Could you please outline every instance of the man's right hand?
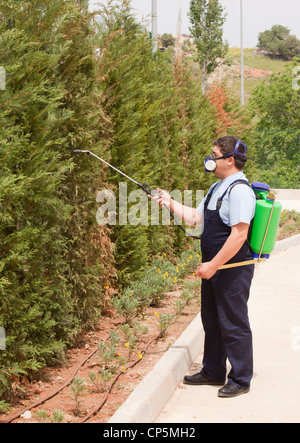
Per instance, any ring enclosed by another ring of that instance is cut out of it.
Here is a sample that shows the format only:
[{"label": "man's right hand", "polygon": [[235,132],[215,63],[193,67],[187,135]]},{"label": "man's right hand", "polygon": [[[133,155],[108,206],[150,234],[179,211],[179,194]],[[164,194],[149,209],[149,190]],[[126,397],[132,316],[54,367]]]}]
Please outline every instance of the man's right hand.
[{"label": "man's right hand", "polygon": [[158,188],[155,189],[158,191],[158,194],[156,194],[152,196],[149,195],[149,198],[151,198],[161,207],[165,205],[170,209],[171,205],[172,198],[170,196],[167,192]]}]

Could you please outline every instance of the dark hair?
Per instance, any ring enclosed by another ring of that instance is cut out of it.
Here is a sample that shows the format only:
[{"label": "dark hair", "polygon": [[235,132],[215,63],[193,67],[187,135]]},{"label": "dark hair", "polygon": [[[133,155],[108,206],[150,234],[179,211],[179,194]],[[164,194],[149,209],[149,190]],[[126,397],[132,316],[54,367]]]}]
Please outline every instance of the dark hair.
[{"label": "dark hair", "polygon": [[[225,136],[215,140],[214,145],[219,147],[223,155],[228,154],[229,154],[234,151],[234,149],[238,140],[235,136]],[[246,160],[243,156],[234,155],[235,165],[238,169],[242,170],[244,168]],[[238,148],[239,153],[240,152],[244,152],[244,149],[242,145]]]}]

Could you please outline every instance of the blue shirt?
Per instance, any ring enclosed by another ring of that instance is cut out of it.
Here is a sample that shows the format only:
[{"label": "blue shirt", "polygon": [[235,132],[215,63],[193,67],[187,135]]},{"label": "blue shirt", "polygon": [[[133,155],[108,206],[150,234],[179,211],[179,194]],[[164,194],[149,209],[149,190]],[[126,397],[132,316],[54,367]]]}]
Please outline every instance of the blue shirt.
[{"label": "blue shirt", "polygon": [[[220,217],[224,224],[231,227],[239,223],[244,223],[249,224],[254,216],[255,212],[256,201],[254,193],[251,188],[243,184],[238,184],[232,188],[229,196],[226,192],[219,212]],[[240,171],[218,182],[214,189],[212,196],[208,205],[208,209],[215,210],[217,201],[223,194],[230,184],[237,180],[244,180],[248,181],[244,173]],[[204,206],[207,196],[206,196],[197,208],[197,212],[202,215],[204,214]]]}]

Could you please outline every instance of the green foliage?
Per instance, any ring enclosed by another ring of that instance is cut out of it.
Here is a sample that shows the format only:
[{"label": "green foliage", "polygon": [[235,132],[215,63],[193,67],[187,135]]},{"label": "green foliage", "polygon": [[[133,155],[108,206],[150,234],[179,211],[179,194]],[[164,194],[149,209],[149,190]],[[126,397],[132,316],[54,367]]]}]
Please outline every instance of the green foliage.
[{"label": "green foliage", "polygon": [[10,405],[4,401],[0,400],[0,413],[4,413],[8,411],[9,411],[10,407]]},{"label": "green foliage", "polygon": [[[114,127],[114,140],[111,150],[111,163],[138,181],[169,190],[176,189],[200,189],[208,184],[203,169],[203,156],[210,146],[214,135],[215,120],[206,98],[201,94],[201,89],[182,60],[172,59],[167,51],[153,54],[147,31],[134,21],[128,2],[109,2],[108,7],[100,11],[103,20],[99,26],[99,46],[101,50],[101,74],[108,94],[106,110],[110,113]],[[158,253],[164,248],[168,253],[177,252],[187,241],[181,233],[166,226],[150,226],[150,219],[147,225],[139,224],[135,226],[128,224],[113,227],[112,238],[115,244],[115,255],[118,272],[118,283],[125,287],[141,276],[150,256]],[[112,171],[108,171],[108,177],[117,190],[120,176]],[[128,195],[135,186],[128,182]],[[131,202],[127,210],[134,208]]]},{"label": "green foliage", "polygon": [[250,105],[251,109],[258,119],[254,136],[254,140],[257,152],[256,158],[256,162],[260,179],[269,183],[272,187],[279,188],[298,188],[300,184],[299,179],[300,151],[299,152],[300,130],[300,115],[299,111],[300,95],[300,91],[295,82],[296,77],[295,72],[296,63],[293,65],[287,65],[286,69],[281,73],[272,75],[269,80],[264,82],[254,90]]},{"label": "green foliage", "polygon": [[117,347],[119,343],[120,338],[116,330],[111,330],[110,335],[108,340],[98,343],[98,357],[100,365],[103,367],[103,370],[108,370],[114,373],[118,367],[123,363],[123,357],[119,355],[118,356]]},{"label": "green foliage", "polygon": [[48,415],[48,414],[45,410],[41,409],[39,409],[34,412],[34,418],[38,421],[44,423],[61,423],[64,419],[64,413],[60,410],[53,410],[52,417]]},{"label": "green foliage", "polygon": [[74,377],[74,378],[71,385],[70,386],[70,396],[71,398],[74,402],[74,409],[73,411],[76,416],[79,416],[80,412],[81,401],[81,397],[83,396],[86,391],[86,382],[84,378],[76,377]]},{"label": "green foliage", "polygon": [[280,240],[300,233],[300,213],[294,210],[288,211],[290,210],[283,210],[281,213],[278,235],[277,239]]},{"label": "green foliage", "polygon": [[160,334],[160,338],[163,338],[165,335],[167,330],[172,324],[175,321],[176,315],[171,313],[167,313],[163,314],[157,315],[158,321],[158,329]]},{"label": "green foliage", "polygon": [[163,47],[168,48],[170,46],[175,46],[175,38],[171,35],[173,34],[165,33],[161,35],[161,42]]},{"label": "green foliage", "polygon": [[105,391],[107,383],[112,380],[113,373],[105,369],[98,374],[93,371],[90,371],[88,375],[91,383],[96,392],[100,393]]},{"label": "green foliage", "polygon": [[228,49],[228,44],[223,44],[223,26],[227,15],[223,15],[224,9],[220,4],[218,0],[191,0],[189,16],[192,27],[190,29],[191,33],[198,51],[197,60],[199,63],[202,70],[202,86],[204,91],[206,84],[206,79],[207,75],[213,72],[218,65],[221,58],[224,58]]},{"label": "green foliage", "polygon": [[[1,63],[6,72],[6,89],[0,92],[0,176],[0,243],[0,325],[5,329],[7,337],[6,348],[0,355],[1,372],[0,394],[9,392],[11,379],[37,370],[59,356],[82,327],[92,323],[101,311],[100,289],[103,279],[114,272],[112,252],[106,229],[95,227],[94,191],[101,180],[93,167],[87,172],[88,160],[74,170],[72,148],[95,145],[100,149],[105,140],[102,131],[109,127],[108,119],[103,117],[100,82],[97,76],[94,35],[95,31],[91,24],[91,17],[87,12],[87,2],[58,0],[54,2],[1,0],[0,47]],[[105,257],[99,259],[100,236],[105,248]]]},{"label": "green foliage", "polygon": [[277,56],[285,60],[291,59],[296,56],[299,56],[300,52],[300,40],[297,39],[295,35],[290,35],[290,31],[288,28],[281,25],[274,25],[271,29],[263,32],[259,34],[258,39],[259,40],[258,47],[268,52],[273,57]]},{"label": "green foliage", "polygon": [[131,288],[127,288],[119,295],[114,297],[111,301],[112,304],[118,314],[125,317],[125,321],[128,322],[132,319],[137,316],[141,308],[141,303],[137,298],[133,296]]}]

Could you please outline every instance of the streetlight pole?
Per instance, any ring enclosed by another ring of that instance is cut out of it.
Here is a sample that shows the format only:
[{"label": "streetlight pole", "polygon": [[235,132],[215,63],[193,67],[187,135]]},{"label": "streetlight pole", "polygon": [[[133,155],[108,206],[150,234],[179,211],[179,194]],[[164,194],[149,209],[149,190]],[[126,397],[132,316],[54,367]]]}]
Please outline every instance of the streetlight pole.
[{"label": "streetlight pole", "polygon": [[152,0],[152,34],[153,48],[153,52],[156,52],[158,47],[157,40],[157,0]]},{"label": "streetlight pole", "polygon": [[240,30],[241,50],[241,103],[243,107],[244,105],[244,62],[243,43],[243,0],[240,0]]}]

